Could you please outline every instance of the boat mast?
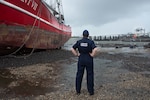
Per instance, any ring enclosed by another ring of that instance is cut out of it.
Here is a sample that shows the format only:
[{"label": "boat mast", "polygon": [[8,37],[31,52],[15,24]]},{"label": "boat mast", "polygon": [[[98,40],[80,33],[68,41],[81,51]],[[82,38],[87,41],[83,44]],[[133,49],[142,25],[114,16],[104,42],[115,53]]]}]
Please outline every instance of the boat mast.
[{"label": "boat mast", "polygon": [[60,0],[49,0],[49,3],[48,0],[45,0],[46,4],[51,10],[53,14],[57,19],[59,22],[60,23],[64,23],[64,16],[63,12],[62,1]]},{"label": "boat mast", "polygon": [[62,4],[61,0],[56,0],[56,2],[58,10],[59,18],[58,18],[61,23],[64,23],[64,17]]}]

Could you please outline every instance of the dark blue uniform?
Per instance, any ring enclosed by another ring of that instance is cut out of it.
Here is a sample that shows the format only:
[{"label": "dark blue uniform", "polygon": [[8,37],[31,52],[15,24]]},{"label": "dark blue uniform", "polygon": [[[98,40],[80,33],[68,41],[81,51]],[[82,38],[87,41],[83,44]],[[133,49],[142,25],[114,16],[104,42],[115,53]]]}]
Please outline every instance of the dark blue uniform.
[{"label": "dark blue uniform", "polygon": [[79,52],[80,54],[80,55],[78,59],[78,67],[76,77],[76,92],[79,93],[80,93],[81,88],[82,80],[84,74],[84,70],[86,67],[87,75],[87,87],[90,94],[94,94],[94,78],[93,63],[93,57],[90,56],[90,53],[92,53],[92,50],[96,47],[94,42],[91,40],[85,37],[82,38],[82,39],[76,42],[77,43],[73,45],[73,47],[76,51],[77,48]]}]

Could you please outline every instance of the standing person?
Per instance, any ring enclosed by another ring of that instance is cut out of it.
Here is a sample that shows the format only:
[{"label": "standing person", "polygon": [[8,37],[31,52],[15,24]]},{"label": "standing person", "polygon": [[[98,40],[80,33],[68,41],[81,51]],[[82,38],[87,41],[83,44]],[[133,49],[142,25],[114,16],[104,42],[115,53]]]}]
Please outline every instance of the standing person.
[{"label": "standing person", "polygon": [[86,69],[87,75],[87,88],[90,95],[94,95],[94,78],[93,63],[93,58],[97,51],[97,47],[96,47],[94,42],[92,40],[88,39],[89,33],[87,30],[84,30],[83,33],[83,38],[75,43],[72,48],[71,50],[74,55],[77,56],[78,56],[78,60],[76,78],[76,91],[77,95],[79,95],[81,91],[82,78],[83,78],[84,73],[84,69]]}]

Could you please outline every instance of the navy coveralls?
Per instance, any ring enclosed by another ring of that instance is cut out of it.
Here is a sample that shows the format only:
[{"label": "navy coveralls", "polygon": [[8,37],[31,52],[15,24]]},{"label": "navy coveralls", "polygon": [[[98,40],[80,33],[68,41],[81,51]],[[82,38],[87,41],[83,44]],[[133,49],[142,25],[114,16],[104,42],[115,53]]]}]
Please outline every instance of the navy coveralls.
[{"label": "navy coveralls", "polygon": [[82,80],[84,74],[84,70],[86,67],[87,77],[87,88],[89,93],[92,94],[94,93],[94,78],[93,63],[93,57],[91,57],[89,53],[91,53],[94,48],[96,47],[93,41],[85,37],[82,38],[82,39],[76,42],[77,43],[73,45],[73,47],[76,51],[77,48],[80,54],[79,58],[78,59],[78,67],[76,77],[76,92],[79,93],[80,93],[81,88]]}]

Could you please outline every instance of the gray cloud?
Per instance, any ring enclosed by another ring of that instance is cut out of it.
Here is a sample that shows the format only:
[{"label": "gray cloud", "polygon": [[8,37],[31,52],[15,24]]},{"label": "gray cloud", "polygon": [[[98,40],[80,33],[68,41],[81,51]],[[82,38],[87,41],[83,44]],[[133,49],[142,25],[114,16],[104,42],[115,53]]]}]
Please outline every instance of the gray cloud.
[{"label": "gray cloud", "polygon": [[72,25],[74,27],[90,25],[97,27],[103,26],[104,24],[108,24],[119,20],[128,19],[133,19],[138,16],[140,16],[145,13],[150,13],[150,0],[63,0],[63,4],[66,21],[67,23]]},{"label": "gray cloud", "polygon": [[[77,25],[92,24],[97,26],[98,25],[104,24],[121,18],[132,17],[136,16],[144,12],[145,8],[144,10],[145,5],[150,4],[150,0],[73,0],[69,1],[65,1],[67,2],[71,2],[68,7],[66,4],[66,9],[70,9],[67,15],[69,15],[67,18],[69,20],[74,23],[71,24]],[[70,12],[70,15],[69,14]]]}]

